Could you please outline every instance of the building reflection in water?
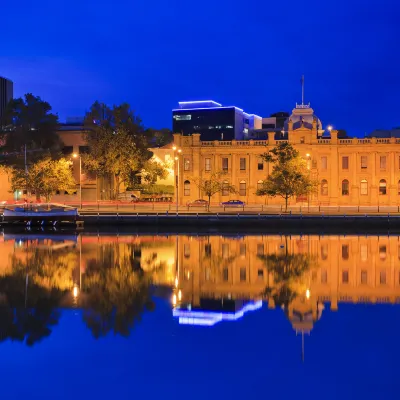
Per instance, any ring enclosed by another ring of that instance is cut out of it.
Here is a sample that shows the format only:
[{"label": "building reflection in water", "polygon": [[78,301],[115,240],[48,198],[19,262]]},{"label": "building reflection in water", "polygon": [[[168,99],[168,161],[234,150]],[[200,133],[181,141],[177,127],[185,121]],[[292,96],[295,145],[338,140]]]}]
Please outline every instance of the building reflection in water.
[{"label": "building reflection in water", "polygon": [[37,309],[43,325],[33,331],[32,315],[20,314],[26,328],[17,334],[19,339],[31,337],[32,343],[49,334],[58,317],[57,309],[64,307],[83,308],[82,317],[95,337],[104,336],[111,332],[127,336],[144,312],[154,309],[153,295],[164,297],[173,303],[173,316],[181,324],[194,324],[210,326],[227,321],[234,321],[262,307],[264,300],[269,308],[281,308],[296,332],[303,335],[310,332],[326,307],[333,311],[339,310],[341,303],[397,303],[400,299],[400,240],[394,236],[228,236],[195,236],[95,235],[84,233],[80,235],[31,233],[27,234],[4,234],[0,243],[0,286],[2,310],[1,323],[8,328],[2,328],[2,338],[10,337],[15,330],[10,313],[11,309]]}]

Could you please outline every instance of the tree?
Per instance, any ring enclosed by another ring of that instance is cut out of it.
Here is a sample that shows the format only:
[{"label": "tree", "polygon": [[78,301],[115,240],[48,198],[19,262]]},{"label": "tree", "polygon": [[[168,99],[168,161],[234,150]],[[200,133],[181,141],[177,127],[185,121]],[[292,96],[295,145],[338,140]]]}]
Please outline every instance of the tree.
[{"label": "tree", "polygon": [[173,142],[173,137],[172,133],[169,129],[165,128],[159,130],[151,129],[153,128],[149,128],[147,129],[146,130],[146,135],[149,139],[149,141],[152,147],[162,147]]},{"label": "tree", "polygon": [[61,148],[62,142],[57,134],[58,118],[56,114],[51,113],[52,108],[49,103],[32,94],[28,93],[24,97],[11,100],[6,109],[3,124],[0,123],[0,136],[1,141],[0,152],[2,156],[1,163],[5,165],[10,165],[16,167],[22,167],[24,164],[24,156],[26,151],[28,163],[33,162],[43,157],[44,154],[57,154]]},{"label": "tree", "polygon": [[285,199],[285,211],[287,211],[288,205],[288,201],[291,197],[305,195],[309,194],[315,190],[317,183],[310,177],[310,173],[306,166],[306,162],[300,157],[299,152],[288,143],[284,142],[279,144],[273,149],[261,156],[265,161],[274,163],[273,170],[261,187],[256,192],[257,195],[267,195],[273,197],[279,196]]},{"label": "tree", "polygon": [[237,193],[237,189],[226,180],[226,176],[227,174],[223,171],[218,171],[210,173],[206,178],[200,177],[195,177],[191,178],[191,179],[204,195],[208,197],[208,204],[207,209],[209,210],[210,205],[211,197],[220,192]]},{"label": "tree", "polygon": [[21,169],[12,169],[12,175],[11,186],[13,191],[25,188],[29,191],[36,193],[36,197],[39,201],[41,196],[45,197],[47,203],[49,202],[53,194],[57,191],[66,191],[70,192],[75,190],[76,183],[73,177],[71,167],[71,162],[63,158],[59,160],[53,160],[49,158],[33,163],[27,172]]},{"label": "tree", "polygon": [[150,133],[147,135],[141,120],[126,103],[111,108],[103,104],[95,102],[86,116],[85,121],[87,132],[85,139],[89,148],[89,153],[82,158],[85,168],[101,176],[111,176],[115,185],[115,195],[117,198],[122,182],[131,187],[139,182],[141,173],[150,165],[148,162],[153,154],[148,150]]}]

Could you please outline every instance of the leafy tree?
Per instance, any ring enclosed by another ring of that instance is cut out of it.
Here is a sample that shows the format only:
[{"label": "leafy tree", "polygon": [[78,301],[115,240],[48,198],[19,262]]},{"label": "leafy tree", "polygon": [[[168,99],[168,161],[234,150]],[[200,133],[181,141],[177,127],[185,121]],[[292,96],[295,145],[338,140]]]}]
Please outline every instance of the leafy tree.
[{"label": "leafy tree", "polygon": [[159,172],[149,160],[153,154],[148,150],[150,134],[146,133],[141,120],[126,103],[111,108],[103,104],[95,102],[86,116],[85,123],[87,129],[86,140],[90,152],[83,157],[83,162],[86,169],[95,172],[100,176],[112,176],[115,186],[115,195],[118,196],[122,183],[131,187],[140,181],[139,177],[141,173],[146,167],[151,169],[148,175],[153,176]]},{"label": "leafy tree", "polygon": [[208,197],[208,211],[210,206],[211,197],[220,192],[226,191],[229,193],[237,193],[237,189],[226,180],[226,176],[227,174],[223,171],[218,171],[210,173],[206,178],[200,177],[192,177],[191,179],[204,195]]},{"label": "leafy tree", "polygon": [[41,158],[45,155],[58,153],[62,145],[60,138],[57,134],[58,118],[56,114],[51,113],[52,108],[49,103],[32,94],[28,93],[24,97],[11,100],[8,105],[5,112],[3,124],[0,123],[0,154],[2,152],[1,163],[5,165],[10,165],[20,167],[24,166],[24,154],[26,149],[27,159],[28,163],[33,162]]},{"label": "leafy tree", "polygon": [[315,190],[317,183],[310,177],[309,170],[307,170],[306,162],[300,157],[299,152],[288,143],[284,142],[279,144],[273,149],[261,156],[265,161],[274,163],[273,170],[261,187],[256,191],[257,195],[265,195],[273,197],[279,196],[285,199],[285,211],[287,211],[289,199],[295,196],[300,196],[309,194]]},{"label": "leafy tree", "polygon": [[159,130],[151,129],[153,128],[149,128],[147,129],[146,130],[146,135],[149,139],[149,141],[152,147],[162,147],[173,142],[173,137],[172,133],[169,129],[165,128]]},{"label": "leafy tree", "polygon": [[71,162],[63,158],[59,160],[54,160],[47,158],[33,164],[26,173],[23,169],[13,169],[12,173],[11,186],[13,191],[23,188],[27,188],[28,191],[36,193],[36,197],[39,201],[41,196],[45,197],[47,203],[49,202],[53,194],[57,191],[74,191],[76,183],[73,177],[71,167]]}]

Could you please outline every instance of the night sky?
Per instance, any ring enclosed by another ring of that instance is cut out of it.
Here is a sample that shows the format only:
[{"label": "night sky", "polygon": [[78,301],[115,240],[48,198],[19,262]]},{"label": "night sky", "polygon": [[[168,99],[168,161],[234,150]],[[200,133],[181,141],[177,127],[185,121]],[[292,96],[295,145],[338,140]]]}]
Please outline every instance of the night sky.
[{"label": "night sky", "polygon": [[127,101],[141,115],[146,126],[171,128],[171,110],[181,100],[212,99],[227,105],[236,105],[248,112],[264,116],[282,110],[289,111],[301,100],[300,79],[305,74],[305,95],[326,128],[329,123],[339,129],[346,129],[351,136],[361,136],[377,128],[389,129],[400,124],[400,26],[399,22],[400,4],[398,0],[313,0],[305,1],[283,0],[274,2],[257,0],[205,0],[201,1],[171,0],[136,1],[128,0],[59,0],[55,1],[37,0],[1,0],[0,74],[14,80],[16,97],[30,91],[50,102],[62,121],[68,116],[81,116],[95,99],[111,104]]}]

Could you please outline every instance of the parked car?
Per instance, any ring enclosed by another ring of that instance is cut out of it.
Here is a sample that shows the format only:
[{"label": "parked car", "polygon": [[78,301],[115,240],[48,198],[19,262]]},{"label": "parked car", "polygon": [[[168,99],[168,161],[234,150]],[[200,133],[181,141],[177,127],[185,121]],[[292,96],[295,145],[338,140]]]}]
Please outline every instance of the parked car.
[{"label": "parked car", "polygon": [[131,192],[124,192],[118,194],[118,201],[135,202],[139,201],[139,199],[136,195]]},{"label": "parked car", "polygon": [[222,202],[221,205],[223,207],[244,207],[245,203],[243,201],[237,200],[228,200],[230,201]]},{"label": "parked car", "polygon": [[208,205],[208,201],[202,199],[198,199],[187,203],[187,206],[190,207],[207,207]]}]

